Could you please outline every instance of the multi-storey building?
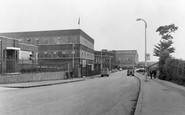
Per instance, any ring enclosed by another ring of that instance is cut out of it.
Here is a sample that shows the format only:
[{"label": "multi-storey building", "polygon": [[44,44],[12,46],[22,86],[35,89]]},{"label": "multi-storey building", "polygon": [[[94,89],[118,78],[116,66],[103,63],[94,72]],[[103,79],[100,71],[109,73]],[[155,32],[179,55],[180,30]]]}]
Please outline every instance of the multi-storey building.
[{"label": "multi-storey building", "polygon": [[38,47],[39,55],[38,54],[39,63],[52,64],[56,63],[57,64],[69,64],[70,68],[75,67],[86,67],[86,65],[91,66],[90,69],[93,65],[94,59],[94,39],[93,39],[88,35],[80,29],[72,29],[70,30],[61,30],[43,31],[39,31],[21,32],[1,33],[0,34],[1,35],[10,37],[18,39],[22,43],[30,44],[39,46]]},{"label": "multi-storey building", "polygon": [[116,54],[116,63],[119,67],[124,68],[130,68],[136,66],[138,63],[138,55],[137,50],[115,50]]}]

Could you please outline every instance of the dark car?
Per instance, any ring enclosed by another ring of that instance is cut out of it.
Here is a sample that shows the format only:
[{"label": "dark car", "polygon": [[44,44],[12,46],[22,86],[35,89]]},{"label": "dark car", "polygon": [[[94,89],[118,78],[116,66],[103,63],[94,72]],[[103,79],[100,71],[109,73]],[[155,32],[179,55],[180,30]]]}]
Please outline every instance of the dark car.
[{"label": "dark car", "polygon": [[127,72],[127,76],[131,76],[130,75],[134,76],[134,70],[132,69],[128,69]]}]

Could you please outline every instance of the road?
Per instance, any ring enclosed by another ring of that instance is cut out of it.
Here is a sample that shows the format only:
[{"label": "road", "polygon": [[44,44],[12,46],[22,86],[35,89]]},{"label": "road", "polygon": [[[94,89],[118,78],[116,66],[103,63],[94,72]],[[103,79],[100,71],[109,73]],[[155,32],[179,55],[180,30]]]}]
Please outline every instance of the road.
[{"label": "road", "polygon": [[6,89],[0,88],[0,115],[130,115],[133,105],[134,101],[136,97],[139,85],[139,81],[134,77],[130,76],[126,76],[126,71],[118,71],[120,72],[113,73],[108,77],[89,79],[83,81],[71,83],[56,85],[40,87],[33,88],[17,89]]}]

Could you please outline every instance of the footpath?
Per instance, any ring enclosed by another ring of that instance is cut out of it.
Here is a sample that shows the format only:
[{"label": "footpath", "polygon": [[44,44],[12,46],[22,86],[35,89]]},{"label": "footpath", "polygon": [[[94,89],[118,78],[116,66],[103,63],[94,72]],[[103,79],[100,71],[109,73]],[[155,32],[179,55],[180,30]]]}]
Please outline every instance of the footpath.
[{"label": "footpath", "polygon": [[96,75],[94,76],[90,76],[82,78],[65,79],[63,80],[57,80],[43,81],[31,82],[17,83],[4,84],[0,84],[0,87],[11,88],[27,88],[38,87],[45,86],[54,85],[67,83],[76,82],[83,81],[87,79],[92,79],[98,77],[100,77],[100,75]]},{"label": "footpath", "polygon": [[148,80],[149,81],[145,82],[145,78],[143,75],[136,73],[136,77],[137,77],[140,79],[141,83],[141,89],[138,100],[135,112],[135,115],[185,115],[185,87],[170,82],[157,79],[150,79],[148,76]]},{"label": "footpath", "polygon": [[17,83],[5,84],[1,84],[0,87],[13,88],[27,88],[38,87],[45,86],[54,85],[68,83],[72,82],[76,82],[85,80],[85,78],[73,78],[75,79],[60,80],[45,81],[31,82]]}]

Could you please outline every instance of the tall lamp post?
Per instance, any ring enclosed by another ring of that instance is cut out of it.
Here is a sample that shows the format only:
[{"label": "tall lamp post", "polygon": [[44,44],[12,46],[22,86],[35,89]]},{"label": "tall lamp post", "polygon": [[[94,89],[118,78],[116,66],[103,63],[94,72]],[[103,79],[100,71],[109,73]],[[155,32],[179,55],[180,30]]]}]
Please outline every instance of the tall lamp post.
[{"label": "tall lamp post", "polygon": [[138,18],[137,21],[143,21],[145,24],[145,81],[147,81],[147,72],[146,74],[147,68],[147,61],[146,57],[147,47],[147,36],[146,38],[147,34],[146,36],[147,23],[144,19],[140,18]]},{"label": "tall lamp post", "polygon": [[102,56],[103,58],[102,53],[102,49],[101,51],[101,71],[102,69],[103,65],[102,62],[103,64]]},{"label": "tall lamp post", "polygon": [[2,37],[0,40],[1,44],[1,75],[3,74],[3,46],[2,45],[3,45],[2,41]]}]

